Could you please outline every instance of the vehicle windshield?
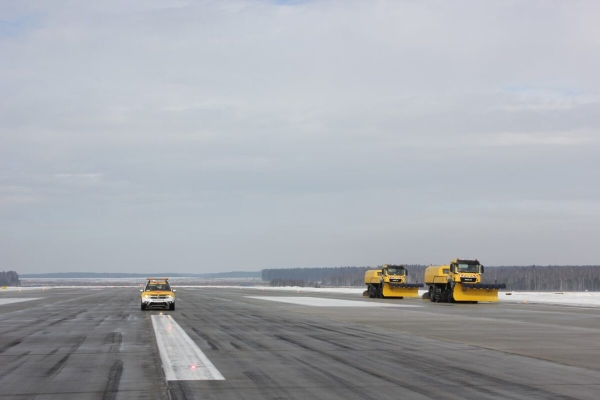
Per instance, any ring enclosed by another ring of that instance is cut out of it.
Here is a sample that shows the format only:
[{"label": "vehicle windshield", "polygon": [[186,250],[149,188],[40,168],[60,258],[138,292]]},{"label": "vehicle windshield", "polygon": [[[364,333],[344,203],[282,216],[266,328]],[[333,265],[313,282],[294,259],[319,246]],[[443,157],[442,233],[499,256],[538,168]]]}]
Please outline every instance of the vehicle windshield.
[{"label": "vehicle windshield", "polygon": [[406,270],[402,268],[387,268],[387,271],[389,275],[399,275],[404,276],[406,272]]},{"label": "vehicle windshield", "polygon": [[457,272],[475,273],[479,272],[479,265],[473,264],[458,264],[457,267]]},{"label": "vehicle windshield", "polygon": [[161,283],[151,282],[153,283],[148,283],[145,290],[148,291],[171,291],[170,285],[167,283]]}]

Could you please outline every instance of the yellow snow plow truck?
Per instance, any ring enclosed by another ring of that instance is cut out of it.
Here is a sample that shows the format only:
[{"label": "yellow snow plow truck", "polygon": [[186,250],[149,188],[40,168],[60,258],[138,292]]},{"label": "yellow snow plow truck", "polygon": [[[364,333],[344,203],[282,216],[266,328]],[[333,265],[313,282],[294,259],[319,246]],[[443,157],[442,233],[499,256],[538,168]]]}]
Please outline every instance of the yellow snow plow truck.
[{"label": "yellow snow plow truck", "polygon": [[480,301],[487,302],[498,302],[498,290],[507,288],[505,284],[500,284],[496,283],[490,284],[481,283],[481,274],[484,273],[484,266],[477,260],[469,260],[457,259],[450,262],[450,265],[434,266],[430,266],[426,268],[424,277],[425,285],[429,286],[429,291],[423,296],[425,298],[429,297],[430,301],[435,302],[469,302],[476,303]]},{"label": "yellow snow plow truck", "polygon": [[365,271],[365,282],[367,289],[364,294],[370,298],[391,298],[418,297],[418,288],[423,287],[423,283],[406,283],[407,277],[407,271],[403,265],[392,265],[384,264],[381,269],[369,270]]}]

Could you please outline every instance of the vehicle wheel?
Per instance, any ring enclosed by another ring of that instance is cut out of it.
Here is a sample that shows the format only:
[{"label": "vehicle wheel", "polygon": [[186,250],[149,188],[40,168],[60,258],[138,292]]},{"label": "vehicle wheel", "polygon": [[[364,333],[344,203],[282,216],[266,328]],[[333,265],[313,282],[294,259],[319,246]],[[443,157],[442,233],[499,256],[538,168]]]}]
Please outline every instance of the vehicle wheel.
[{"label": "vehicle wheel", "polygon": [[435,302],[436,301],[435,299],[435,295],[432,285],[429,289],[429,298],[431,302]]},{"label": "vehicle wheel", "polygon": [[175,303],[171,303],[173,304],[170,304],[169,309],[171,310],[175,310]]},{"label": "vehicle wheel", "polygon": [[141,303],[141,309],[142,311],[146,310],[146,305],[143,303]]}]

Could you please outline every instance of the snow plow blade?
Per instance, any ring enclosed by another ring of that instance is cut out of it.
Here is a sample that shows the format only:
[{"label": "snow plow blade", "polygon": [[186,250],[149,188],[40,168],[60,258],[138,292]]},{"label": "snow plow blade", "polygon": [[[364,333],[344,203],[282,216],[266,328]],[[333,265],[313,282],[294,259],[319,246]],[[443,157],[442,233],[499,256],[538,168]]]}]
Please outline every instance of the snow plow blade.
[{"label": "snow plow blade", "polygon": [[419,298],[418,289],[424,285],[422,284],[400,284],[386,283],[383,288],[383,296],[386,297],[395,298],[393,297],[400,298],[406,297],[411,298]]},{"label": "snow plow blade", "polygon": [[463,302],[499,302],[498,293],[499,289],[504,289],[506,284],[471,284],[457,283],[454,289],[453,294],[454,301]]}]

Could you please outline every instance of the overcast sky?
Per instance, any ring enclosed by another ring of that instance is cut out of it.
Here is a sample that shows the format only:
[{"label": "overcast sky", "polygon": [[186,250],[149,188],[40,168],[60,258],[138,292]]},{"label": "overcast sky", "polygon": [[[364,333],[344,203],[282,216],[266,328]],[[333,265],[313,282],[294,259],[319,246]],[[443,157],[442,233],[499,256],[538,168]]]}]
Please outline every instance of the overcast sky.
[{"label": "overcast sky", "polygon": [[0,1],[0,270],[15,270],[20,274],[50,272],[212,272],[286,267],[373,266],[385,263],[444,263],[453,258],[477,258],[486,265],[600,264],[600,1],[158,1]]}]

